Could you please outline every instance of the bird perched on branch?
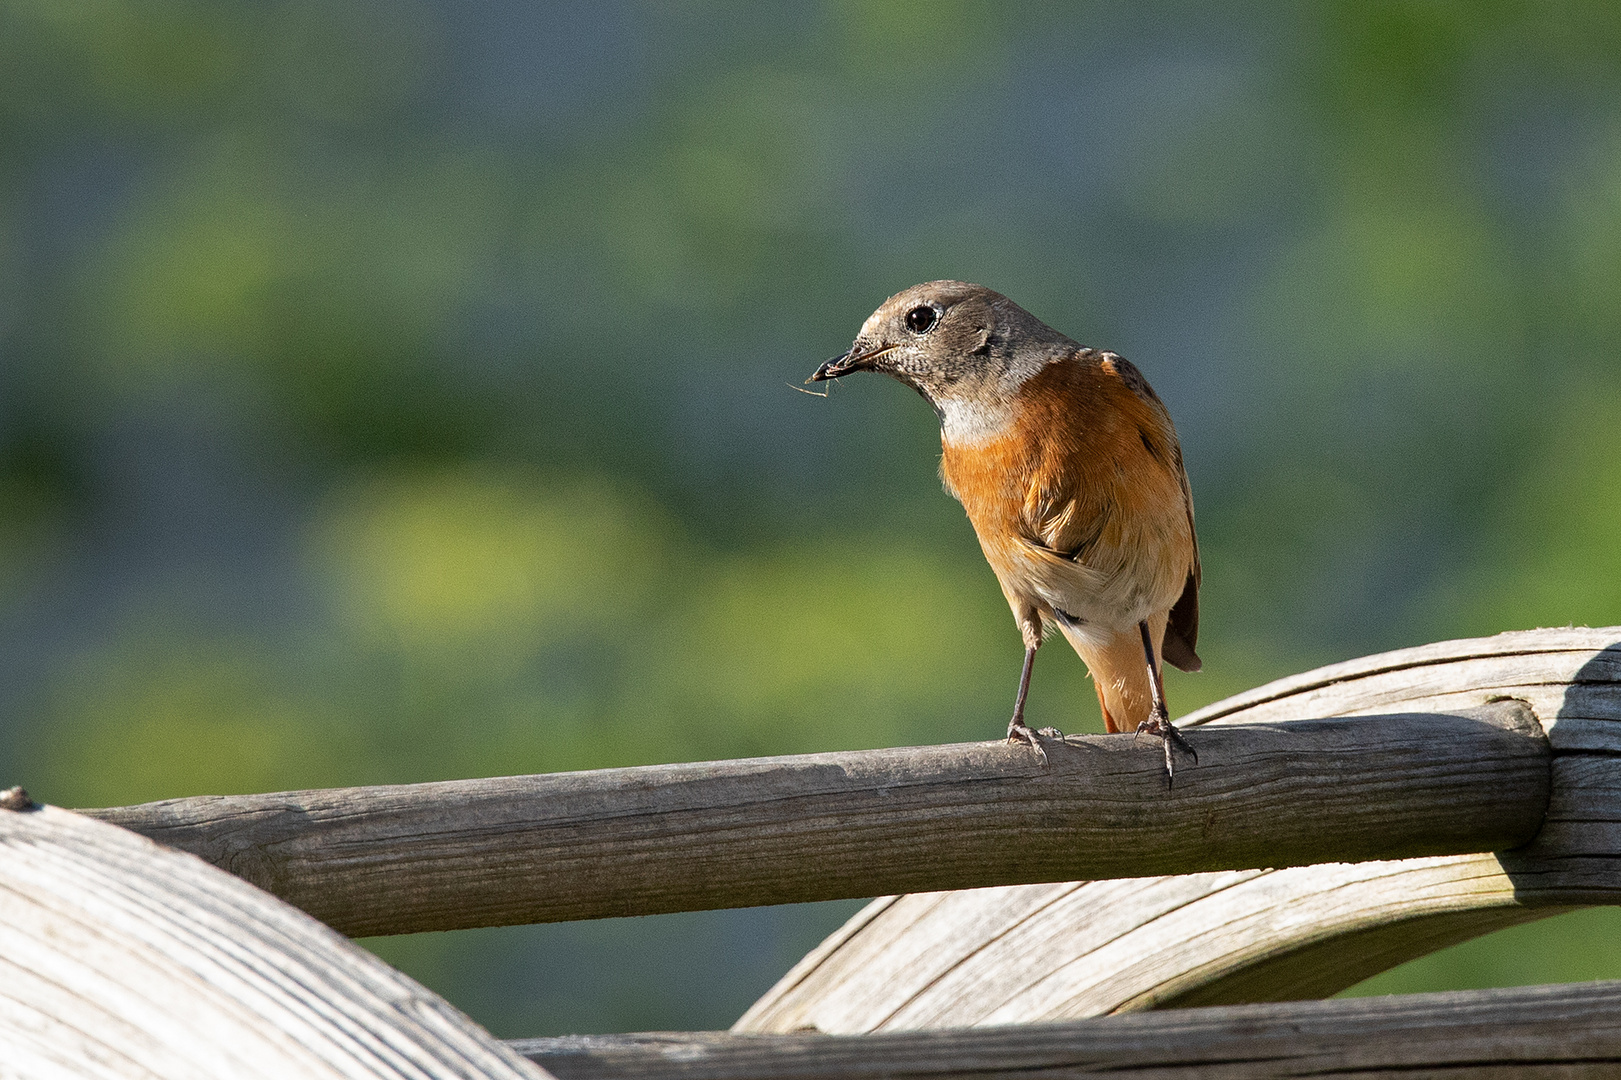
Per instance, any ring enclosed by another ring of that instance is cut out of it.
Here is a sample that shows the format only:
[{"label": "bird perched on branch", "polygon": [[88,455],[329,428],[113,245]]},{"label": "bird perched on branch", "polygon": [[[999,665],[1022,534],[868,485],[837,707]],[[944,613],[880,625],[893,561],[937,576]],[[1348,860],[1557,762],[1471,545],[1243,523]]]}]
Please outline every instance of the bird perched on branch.
[{"label": "bird perched on branch", "polygon": [[863,370],[886,374],[917,390],[934,408],[942,424],[942,479],[947,490],[963,504],[1021,631],[1026,650],[1008,739],[1026,741],[1045,759],[1040,737],[1060,734],[1029,729],[1022,718],[1035,655],[1048,626],[1056,626],[1090,668],[1109,732],[1134,731],[1161,736],[1168,779],[1174,774],[1173,746],[1198,757],[1170,721],[1161,680],[1161,659],[1195,672],[1200,570],[1190,490],[1174,425],[1164,405],[1137,368],[1113,353],[1081,347],[990,288],[956,281],[935,281],[912,287],[890,298],[866,320],[849,351],[822,364],[809,381],[825,381]]}]

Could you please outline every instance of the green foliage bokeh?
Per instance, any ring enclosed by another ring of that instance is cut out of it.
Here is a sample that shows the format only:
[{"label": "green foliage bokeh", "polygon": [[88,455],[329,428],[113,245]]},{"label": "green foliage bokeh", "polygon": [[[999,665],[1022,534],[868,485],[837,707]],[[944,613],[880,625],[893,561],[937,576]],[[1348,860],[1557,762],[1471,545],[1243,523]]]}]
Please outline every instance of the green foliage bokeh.
[{"label": "green foliage bokeh", "polygon": [[[1121,350],[1147,372],[1179,422],[1194,481],[1206,575],[1201,675],[1171,680],[1179,711],[1314,664],[1430,640],[1540,625],[1621,624],[1621,10],[1592,2],[1002,5],[832,2],[791,9],[725,4],[557,6],[123,0],[0,0],[0,642],[0,765],[45,800],[82,807],[187,795],[432,779],[994,737],[1005,721],[1020,658],[1018,636],[960,512],[937,487],[934,417],[898,386],[853,380],[820,401],[790,390],[890,292],[935,276],[984,280],[1084,342]],[[850,907],[404,939],[375,946],[504,1034],[723,1024]],[[1382,991],[1621,975],[1615,919],[1597,911],[1511,930],[1379,977]],[[1095,731],[1097,709],[1082,667],[1057,645],[1039,663],[1031,712],[1040,723]],[[706,954],[744,957],[699,979],[656,976]]]}]

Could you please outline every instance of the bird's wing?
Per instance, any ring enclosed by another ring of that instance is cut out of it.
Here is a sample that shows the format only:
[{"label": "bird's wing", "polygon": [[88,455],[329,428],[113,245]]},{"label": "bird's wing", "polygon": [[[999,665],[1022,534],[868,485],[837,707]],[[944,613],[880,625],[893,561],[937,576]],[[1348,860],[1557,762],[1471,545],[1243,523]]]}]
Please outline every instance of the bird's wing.
[{"label": "bird's wing", "polygon": [[1191,546],[1191,566],[1179,597],[1170,612],[1162,652],[1164,659],[1184,671],[1198,671],[1203,665],[1196,652],[1198,629],[1198,594],[1202,577],[1191,491],[1180,447],[1169,412],[1140,371],[1123,358],[1111,354],[1107,359],[1108,365],[1139,398],[1144,401],[1160,423],[1170,448],[1170,465],[1176,476],[1186,521],[1187,539]]},{"label": "bird's wing", "polygon": [[1027,495],[1022,522],[1026,538],[1057,556],[1071,562],[1084,563],[1102,538],[1107,527],[1119,511],[1107,490],[1076,490],[1070,486],[1035,485]]},{"label": "bird's wing", "polygon": [[1171,610],[1161,652],[1165,660],[1182,670],[1192,672],[1202,669],[1202,661],[1196,653],[1199,620],[1198,601],[1202,572],[1194,519],[1191,490],[1179,447],[1175,455],[1181,491],[1186,512],[1188,534],[1192,543],[1192,565],[1181,595]]},{"label": "bird's wing", "polygon": [[1103,353],[1099,367],[1130,395],[1116,400],[1125,408],[1116,414],[1132,425],[1109,442],[1124,459],[1102,459],[1088,451],[1066,457],[1066,467],[1036,469],[1027,488],[1021,523],[1025,540],[1035,549],[1029,556],[1050,588],[1106,617],[1117,618],[1136,608],[1143,590],[1162,597],[1170,609],[1163,658],[1186,671],[1201,666],[1196,651],[1200,565],[1194,530],[1191,493],[1173,423],[1165,407],[1136,367],[1112,353]]}]

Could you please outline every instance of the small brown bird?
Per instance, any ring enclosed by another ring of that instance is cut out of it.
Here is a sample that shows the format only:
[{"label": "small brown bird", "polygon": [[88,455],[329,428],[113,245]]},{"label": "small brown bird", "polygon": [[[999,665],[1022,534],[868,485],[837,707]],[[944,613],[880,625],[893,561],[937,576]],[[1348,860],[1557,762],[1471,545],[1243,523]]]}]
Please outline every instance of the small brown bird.
[{"label": "small brown bird", "polygon": [[849,351],[822,364],[809,381],[831,380],[858,371],[882,372],[915,389],[933,406],[942,424],[942,479],[947,490],[963,504],[1020,629],[1026,650],[1008,739],[1026,741],[1046,759],[1038,735],[1022,718],[1035,655],[1048,625],[1056,625],[1087,665],[1094,680],[1108,732],[1134,731],[1161,736],[1168,779],[1174,772],[1172,745],[1198,757],[1170,721],[1161,680],[1160,657],[1187,671],[1196,671],[1200,568],[1190,492],[1177,435],[1167,410],[1138,369],[1117,355],[1080,346],[991,289],[958,281],[934,281],[894,295],[866,320]]}]

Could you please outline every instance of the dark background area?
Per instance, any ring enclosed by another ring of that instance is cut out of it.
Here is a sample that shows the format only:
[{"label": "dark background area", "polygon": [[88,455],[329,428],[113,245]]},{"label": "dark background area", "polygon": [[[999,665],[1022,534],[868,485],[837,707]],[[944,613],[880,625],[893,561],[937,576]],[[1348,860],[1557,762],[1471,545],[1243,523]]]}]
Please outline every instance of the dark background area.
[{"label": "dark background area", "polygon": [[[1203,673],[1170,683],[1178,712],[1299,669],[1383,649],[1536,625],[1621,623],[1621,7],[1606,2],[1348,2],[1313,4],[636,3],[104,0],[0,0],[0,773],[63,806],[105,805],[193,794],[420,780],[995,737],[1006,723],[1020,640],[959,507],[939,491],[934,416],[898,384],[850,379],[823,401],[793,390],[888,294],[945,276],[986,282],[1082,342],[1119,351],[1145,371],[1177,419],[1195,492],[1205,567]],[[368,943],[503,1035],[724,1026],[857,903],[392,938]],[[1597,911],[1517,929],[1417,962],[1366,985],[1389,991],[1621,976],[1621,921]],[[1082,665],[1061,646],[1045,651],[1030,710],[1037,723],[1096,730],[1096,705]]]}]

